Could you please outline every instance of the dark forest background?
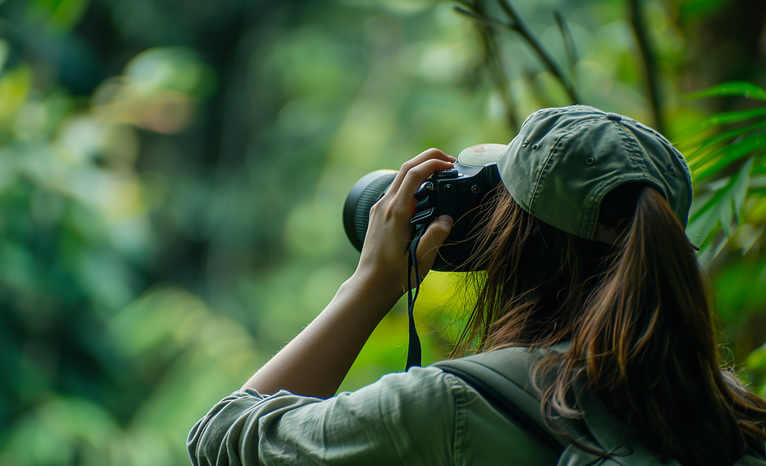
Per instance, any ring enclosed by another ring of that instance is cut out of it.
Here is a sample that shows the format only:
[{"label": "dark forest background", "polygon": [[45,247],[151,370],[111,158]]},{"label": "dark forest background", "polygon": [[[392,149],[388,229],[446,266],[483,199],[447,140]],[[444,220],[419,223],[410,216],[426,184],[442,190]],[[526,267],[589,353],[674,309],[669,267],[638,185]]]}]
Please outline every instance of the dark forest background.
[{"label": "dark forest background", "polygon": [[[723,357],[760,394],[766,379],[766,250],[763,245],[766,214],[766,2],[755,0],[528,0],[522,1],[342,0],[0,0],[0,465],[187,465],[184,440],[189,428],[217,401],[231,392],[319,312],[354,269],[358,255],[344,235],[340,215],[345,196],[358,178],[378,168],[394,168],[429,146],[454,154],[473,143],[510,141],[526,115],[541,107],[583,103],[636,118],[664,132],[686,155],[693,172],[696,196],[688,232],[697,244],[716,301]],[[424,340],[424,364],[447,356],[470,298],[452,293],[460,276],[434,273],[425,281],[416,313]],[[378,328],[342,386],[353,390],[405,365],[407,314],[401,302]]]}]

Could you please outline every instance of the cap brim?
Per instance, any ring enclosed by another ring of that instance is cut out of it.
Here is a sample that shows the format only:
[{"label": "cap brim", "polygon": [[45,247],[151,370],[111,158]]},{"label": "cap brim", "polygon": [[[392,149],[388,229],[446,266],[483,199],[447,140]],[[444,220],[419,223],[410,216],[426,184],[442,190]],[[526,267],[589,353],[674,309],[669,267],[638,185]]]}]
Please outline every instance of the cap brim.
[{"label": "cap brim", "polygon": [[482,167],[488,164],[497,162],[499,157],[507,150],[508,146],[501,144],[478,144],[465,149],[458,155],[458,162],[464,166],[473,167]]}]

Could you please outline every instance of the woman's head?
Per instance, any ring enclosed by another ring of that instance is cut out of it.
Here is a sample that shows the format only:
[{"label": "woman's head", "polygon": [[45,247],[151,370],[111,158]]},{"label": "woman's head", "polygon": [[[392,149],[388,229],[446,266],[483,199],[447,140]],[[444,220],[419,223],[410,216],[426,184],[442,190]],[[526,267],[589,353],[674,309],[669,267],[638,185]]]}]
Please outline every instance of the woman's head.
[{"label": "woman's head", "polygon": [[[666,219],[675,234],[660,248],[674,248],[673,240],[680,239],[682,249],[691,250],[684,234],[691,200],[691,182],[688,168],[681,154],[659,133],[627,117],[606,113],[591,107],[575,106],[539,110],[527,118],[516,138],[507,145],[479,145],[464,150],[457,159],[461,164],[479,166],[496,161],[502,182],[493,201],[483,206],[485,212],[479,237],[475,242],[475,258],[468,270],[487,270],[486,292],[480,294],[479,306],[486,311],[471,320],[481,329],[469,327],[458,349],[463,350],[476,342],[483,349],[512,341],[516,344],[548,345],[572,337],[572,323],[581,321],[583,308],[614,262],[618,243],[625,238],[626,227],[632,223],[639,199],[646,193],[657,203],[663,202],[671,218]],[[506,327],[501,336],[492,331]],[[688,258],[696,265],[693,253]]]},{"label": "woman's head", "polygon": [[686,226],[692,195],[690,173],[683,156],[660,134],[632,119],[581,105],[539,110],[528,117],[522,126],[518,135],[506,146],[494,144],[477,145],[464,150],[458,157],[458,163],[469,166],[481,166],[496,161],[503,185],[523,210],[537,219],[566,232],[585,239],[612,242],[614,235],[598,223],[602,200],[618,187],[631,184],[645,184],[653,187],[665,197],[682,226]]}]

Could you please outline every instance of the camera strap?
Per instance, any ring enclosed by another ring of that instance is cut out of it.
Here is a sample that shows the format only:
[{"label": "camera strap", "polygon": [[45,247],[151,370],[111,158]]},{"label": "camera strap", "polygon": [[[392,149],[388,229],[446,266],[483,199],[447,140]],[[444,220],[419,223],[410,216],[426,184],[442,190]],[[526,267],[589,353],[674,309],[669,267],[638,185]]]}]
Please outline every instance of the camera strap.
[{"label": "camera strap", "polygon": [[[427,224],[419,223],[415,225],[415,234],[409,246],[408,259],[408,312],[409,334],[408,351],[405,371],[414,366],[421,366],[421,346],[417,332],[414,319],[414,306],[418,295],[421,282],[417,261],[416,252],[419,242],[425,232]],[[412,274],[414,268],[415,279],[414,288],[412,285]]]}]

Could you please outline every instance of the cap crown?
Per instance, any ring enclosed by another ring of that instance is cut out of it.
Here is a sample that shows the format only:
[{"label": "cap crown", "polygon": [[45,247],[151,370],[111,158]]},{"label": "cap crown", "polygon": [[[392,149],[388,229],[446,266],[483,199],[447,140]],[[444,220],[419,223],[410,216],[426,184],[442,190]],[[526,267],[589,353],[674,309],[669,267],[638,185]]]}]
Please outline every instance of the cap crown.
[{"label": "cap crown", "polygon": [[568,107],[544,109],[536,112],[527,118],[518,134],[498,158],[498,168],[503,182],[516,202],[526,211],[535,217],[566,232],[591,240],[595,239],[600,205],[605,195],[620,185],[636,182],[651,184],[663,194],[685,229],[692,198],[691,178],[688,167],[683,157],[662,135],[634,120],[620,115],[604,112],[588,106],[575,105]]}]

